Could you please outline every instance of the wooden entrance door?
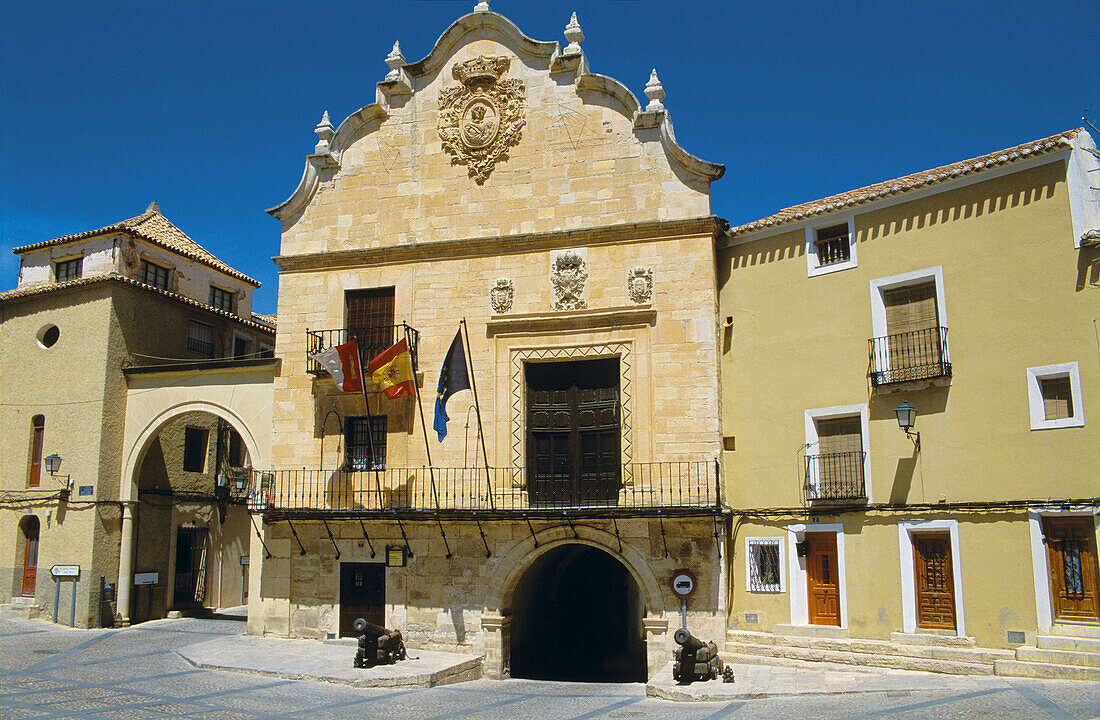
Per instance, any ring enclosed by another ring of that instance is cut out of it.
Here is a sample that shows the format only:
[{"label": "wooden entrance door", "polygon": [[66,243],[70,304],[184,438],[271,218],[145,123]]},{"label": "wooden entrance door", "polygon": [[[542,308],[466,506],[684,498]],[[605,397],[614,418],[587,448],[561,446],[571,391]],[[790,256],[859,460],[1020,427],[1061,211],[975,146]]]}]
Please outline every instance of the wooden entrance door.
[{"label": "wooden entrance door", "polygon": [[23,534],[24,546],[21,591],[21,595],[27,597],[33,597],[35,594],[40,525],[37,517],[29,516],[21,524],[21,530]]},{"label": "wooden entrance door", "polygon": [[804,535],[807,546],[806,564],[809,607],[809,620],[810,624],[840,626],[839,594],[839,566],[837,552],[836,534],[832,532],[808,532]]},{"label": "wooden entrance door", "polygon": [[557,363],[530,363],[526,366],[528,443],[528,491],[532,504],[569,506],[616,504],[620,485],[620,426],[619,363],[617,358]]},{"label": "wooden entrance door", "polygon": [[1054,619],[1082,622],[1100,622],[1100,604],[1098,588],[1098,565],[1094,523],[1091,517],[1058,517],[1042,518],[1051,582]]},{"label": "wooden entrance door", "polygon": [[956,630],[954,586],[950,538],[949,533],[933,533],[921,532],[912,534],[915,576],[917,624],[918,628]]},{"label": "wooden entrance door", "polygon": [[385,626],[385,565],[378,563],[341,563],[340,606],[340,637],[356,637],[352,624],[358,617],[376,625]]}]

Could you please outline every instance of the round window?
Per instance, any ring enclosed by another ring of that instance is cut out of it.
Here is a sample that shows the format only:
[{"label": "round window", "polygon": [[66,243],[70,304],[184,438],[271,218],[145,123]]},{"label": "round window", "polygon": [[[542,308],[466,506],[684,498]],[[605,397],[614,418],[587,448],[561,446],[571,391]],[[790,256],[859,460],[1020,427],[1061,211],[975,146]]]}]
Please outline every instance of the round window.
[{"label": "round window", "polygon": [[37,335],[37,340],[40,347],[45,348],[50,348],[58,341],[60,333],[56,325],[49,324],[41,328]]}]

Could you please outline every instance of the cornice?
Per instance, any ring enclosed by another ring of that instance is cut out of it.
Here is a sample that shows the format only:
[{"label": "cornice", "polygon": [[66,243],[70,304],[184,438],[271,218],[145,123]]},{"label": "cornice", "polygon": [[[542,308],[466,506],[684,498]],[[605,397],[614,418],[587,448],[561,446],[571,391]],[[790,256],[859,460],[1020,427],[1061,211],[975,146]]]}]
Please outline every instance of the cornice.
[{"label": "cornice", "polygon": [[508,315],[490,318],[487,323],[486,334],[490,337],[498,335],[514,333],[521,334],[540,334],[557,331],[595,330],[631,326],[656,325],[657,311],[649,305],[645,305],[582,310]]},{"label": "cornice", "polygon": [[356,267],[470,257],[511,254],[583,245],[592,246],[626,242],[636,242],[685,237],[695,235],[710,235],[713,239],[725,230],[726,222],[715,215],[682,220],[641,222],[562,231],[471,238],[375,248],[323,252],[273,257],[281,273],[299,272],[348,267]]}]

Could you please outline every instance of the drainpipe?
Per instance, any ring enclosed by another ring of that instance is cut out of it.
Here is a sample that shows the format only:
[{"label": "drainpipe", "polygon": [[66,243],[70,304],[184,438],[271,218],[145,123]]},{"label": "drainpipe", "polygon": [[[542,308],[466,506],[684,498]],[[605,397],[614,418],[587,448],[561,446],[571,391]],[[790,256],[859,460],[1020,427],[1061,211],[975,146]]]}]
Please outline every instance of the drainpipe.
[{"label": "drainpipe", "polygon": [[117,618],[121,627],[128,627],[130,623],[130,603],[133,580],[132,562],[134,545],[133,511],[136,504],[133,500],[122,501],[122,516],[119,563],[119,574],[117,588]]}]

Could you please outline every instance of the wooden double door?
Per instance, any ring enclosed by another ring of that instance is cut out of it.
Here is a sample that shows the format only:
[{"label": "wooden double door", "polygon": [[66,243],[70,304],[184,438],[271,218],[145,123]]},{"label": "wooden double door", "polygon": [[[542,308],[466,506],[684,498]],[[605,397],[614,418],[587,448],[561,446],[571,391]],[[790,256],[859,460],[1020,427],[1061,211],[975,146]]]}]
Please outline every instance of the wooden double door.
[{"label": "wooden double door", "polygon": [[1044,517],[1042,523],[1050,577],[1053,613],[1055,621],[1088,622],[1100,622],[1100,590],[1098,586],[1098,565],[1095,524],[1091,516],[1078,517]]},{"label": "wooden double door", "polygon": [[569,362],[529,363],[525,367],[527,390],[527,442],[528,488],[530,503],[538,505],[607,505],[616,503],[621,485],[619,359],[612,358]]},{"label": "wooden double door", "polygon": [[956,606],[950,534],[946,532],[914,532],[912,536],[915,582],[916,608],[916,624],[919,629],[956,630]]}]

